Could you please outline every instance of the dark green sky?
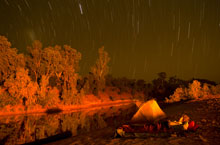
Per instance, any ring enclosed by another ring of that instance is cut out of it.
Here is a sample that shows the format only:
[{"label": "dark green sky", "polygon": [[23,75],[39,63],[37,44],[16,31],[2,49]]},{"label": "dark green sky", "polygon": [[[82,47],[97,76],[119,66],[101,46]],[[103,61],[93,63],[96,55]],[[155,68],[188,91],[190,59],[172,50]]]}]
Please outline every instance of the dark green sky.
[{"label": "dark green sky", "polygon": [[219,65],[220,59],[220,0],[0,0],[0,35],[5,35],[13,45],[21,51],[26,51],[26,46],[31,44],[33,40],[37,39],[43,42],[44,46],[59,44],[58,45],[68,44],[82,53],[81,68],[80,73],[87,73],[90,66],[95,62],[98,48],[104,45],[111,58],[111,73],[117,77],[125,76],[131,78],[143,79],[150,81],[155,78],[157,73],[162,71],[167,72],[168,76],[175,76],[185,79],[189,79],[193,77],[209,79],[220,82],[220,69]]}]

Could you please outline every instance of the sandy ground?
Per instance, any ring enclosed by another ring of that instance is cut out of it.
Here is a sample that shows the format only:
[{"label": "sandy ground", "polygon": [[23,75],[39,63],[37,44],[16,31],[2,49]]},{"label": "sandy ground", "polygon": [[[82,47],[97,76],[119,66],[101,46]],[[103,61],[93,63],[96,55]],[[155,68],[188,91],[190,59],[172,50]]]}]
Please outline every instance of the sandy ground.
[{"label": "sandy ground", "polygon": [[183,136],[176,136],[174,135],[170,137],[164,138],[155,137],[155,138],[151,137],[147,138],[114,138],[115,128],[107,128],[93,132],[61,140],[54,142],[48,144],[53,145],[59,145],[63,144],[67,145],[69,144],[76,145],[80,144],[91,145],[95,145],[99,144],[102,145],[133,144],[139,144],[137,145],[146,144],[144,145],[151,144],[172,144],[176,145],[181,144],[207,144],[216,145],[220,143],[220,99],[213,99],[209,100],[206,100],[194,102],[177,103],[173,104],[165,105],[162,104],[161,107],[167,115],[169,119],[174,120],[178,120],[182,114],[186,114],[200,126],[196,132],[188,133]]}]

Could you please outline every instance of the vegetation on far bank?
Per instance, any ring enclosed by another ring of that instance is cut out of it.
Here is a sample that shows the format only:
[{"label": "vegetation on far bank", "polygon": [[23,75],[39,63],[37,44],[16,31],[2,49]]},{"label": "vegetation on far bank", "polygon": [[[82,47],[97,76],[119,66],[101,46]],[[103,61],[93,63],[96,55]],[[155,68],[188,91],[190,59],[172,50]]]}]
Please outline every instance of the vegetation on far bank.
[{"label": "vegetation on far bank", "polygon": [[36,109],[51,108],[59,106],[68,106],[102,101],[100,102],[128,99],[136,99],[147,100],[154,98],[160,101],[166,100],[166,102],[171,102],[189,99],[201,98],[201,96],[205,97],[207,96],[220,94],[220,85],[216,85],[216,83],[206,80],[193,81],[194,79],[186,81],[173,77],[167,78],[166,73],[164,72],[158,73],[158,78],[154,79],[151,83],[147,83],[143,80],[139,80],[124,78],[115,78],[109,74],[109,65],[110,57],[103,47],[98,50],[99,55],[96,61],[86,76],[80,76],[79,73],[80,68],[79,63],[81,59],[81,53],[75,49],[68,45],[60,46],[49,46],[44,48],[40,41],[34,41],[32,45],[27,47],[28,53],[24,55],[25,54],[18,53],[17,49],[11,47],[11,43],[4,36],[0,36],[0,108],[4,111],[30,111]]},{"label": "vegetation on far bank", "polygon": [[[62,46],[50,46],[43,48],[41,41],[34,41],[32,45],[27,47],[28,53],[24,54],[18,53],[17,49],[11,47],[11,43],[4,36],[0,36],[0,105],[1,111],[7,112],[10,111],[29,111],[38,109],[50,108],[60,106],[67,106],[96,102],[96,103],[100,102],[126,99],[122,95],[117,96],[118,93],[114,94],[114,93],[110,96],[106,95],[106,90],[108,93],[117,92],[117,88],[106,87],[106,76],[109,72],[109,68],[108,64],[110,60],[108,53],[104,50],[104,46],[97,51],[99,55],[93,66],[91,66],[90,73],[83,77],[79,75],[79,68],[80,70],[79,62],[81,59],[81,53],[67,45]],[[130,96],[126,98],[131,99]]]},{"label": "vegetation on far bank", "polygon": [[178,87],[173,94],[166,98],[165,97],[165,102],[169,103],[176,102],[184,100],[199,100],[215,98],[219,98],[220,96],[220,85],[212,85],[207,83],[203,83],[203,84],[197,80],[192,80],[194,81],[187,86],[188,87],[182,86]]}]

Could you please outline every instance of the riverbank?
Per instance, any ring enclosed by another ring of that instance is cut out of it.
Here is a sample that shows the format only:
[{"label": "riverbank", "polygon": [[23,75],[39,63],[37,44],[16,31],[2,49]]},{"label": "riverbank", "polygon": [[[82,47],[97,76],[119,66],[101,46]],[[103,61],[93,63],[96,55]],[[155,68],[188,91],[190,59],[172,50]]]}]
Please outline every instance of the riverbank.
[{"label": "riverbank", "polygon": [[219,134],[220,126],[220,115],[219,117],[220,109],[220,99],[218,98],[216,99],[202,100],[190,102],[178,103],[169,104],[162,109],[167,115],[169,119],[174,120],[178,120],[182,114],[187,114],[190,118],[190,119],[195,121],[199,126],[198,130],[196,132],[188,133],[182,136],[173,135],[169,137],[165,138],[156,137],[142,138],[114,138],[114,133],[116,128],[106,127],[105,129],[101,129],[91,133],[91,132],[84,134],[72,137],[54,142],[49,143],[49,145],[68,144],[74,145],[79,144],[88,144],[107,145],[134,144],[153,144],[151,145],[158,144],[171,144],[175,145],[182,144],[219,144],[220,140],[220,132]]}]

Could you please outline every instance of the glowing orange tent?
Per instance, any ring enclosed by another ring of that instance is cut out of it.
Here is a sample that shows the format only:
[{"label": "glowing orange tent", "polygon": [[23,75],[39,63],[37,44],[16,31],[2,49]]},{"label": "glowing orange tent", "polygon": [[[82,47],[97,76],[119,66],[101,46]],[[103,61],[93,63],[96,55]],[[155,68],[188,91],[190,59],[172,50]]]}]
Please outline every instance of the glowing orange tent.
[{"label": "glowing orange tent", "polygon": [[163,118],[165,118],[166,115],[165,114],[161,109],[156,101],[157,100],[151,99],[153,100],[150,100],[140,106],[139,110],[135,113],[131,120],[132,123],[143,123],[159,120]]}]

